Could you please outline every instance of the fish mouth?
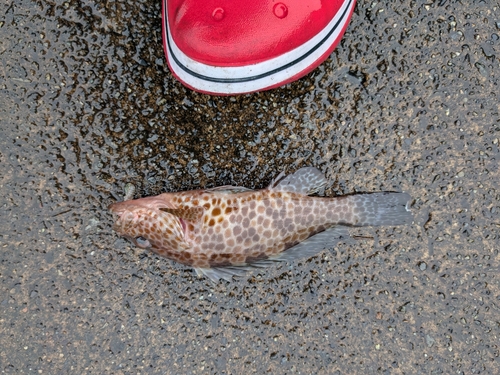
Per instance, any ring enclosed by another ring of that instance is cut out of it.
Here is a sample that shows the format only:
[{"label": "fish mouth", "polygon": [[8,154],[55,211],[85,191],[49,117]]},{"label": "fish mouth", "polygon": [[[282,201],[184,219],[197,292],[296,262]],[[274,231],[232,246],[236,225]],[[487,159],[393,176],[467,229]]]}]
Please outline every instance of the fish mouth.
[{"label": "fish mouth", "polygon": [[116,227],[121,216],[116,210],[116,203],[111,203],[113,204],[109,204],[107,208],[108,210],[112,215],[113,222],[114,222],[113,226],[113,230],[117,231],[116,230]]},{"label": "fish mouth", "polygon": [[108,211],[112,213],[115,219],[119,219],[122,218],[123,220],[123,216],[126,212],[130,212],[130,205],[125,202],[116,202],[109,205],[108,206]]},{"label": "fish mouth", "polygon": [[112,215],[113,224],[112,229],[123,236],[124,230],[124,225],[134,220],[135,215],[131,214],[124,205],[121,204],[125,202],[116,202],[107,206],[108,210]]},{"label": "fish mouth", "polygon": [[117,202],[115,203],[109,204],[107,208],[110,212],[116,215],[120,215],[119,211],[123,211],[122,212],[124,211],[119,209],[121,208],[119,207],[121,202]]}]

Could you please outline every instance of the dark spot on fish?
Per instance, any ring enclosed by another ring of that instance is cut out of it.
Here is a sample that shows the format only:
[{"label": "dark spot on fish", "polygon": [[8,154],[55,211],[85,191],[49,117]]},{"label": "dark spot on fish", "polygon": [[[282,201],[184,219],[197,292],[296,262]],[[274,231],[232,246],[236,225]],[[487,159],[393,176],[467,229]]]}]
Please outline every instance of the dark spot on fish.
[{"label": "dark spot on fish", "polygon": [[320,225],[316,227],[316,231],[317,230],[315,234],[318,233],[322,232],[327,229],[327,226],[323,225]]},{"label": "dark spot on fish", "polygon": [[198,256],[199,259],[203,260],[207,260],[209,258],[208,255],[209,254],[203,253],[199,253]]},{"label": "dark spot on fish", "polygon": [[245,260],[246,263],[250,263],[265,259],[268,259],[268,257],[265,253],[261,253],[253,256],[247,256]]},{"label": "dark spot on fish", "polygon": [[215,207],[212,211],[212,215],[215,216],[217,216],[221,214],[221,209],[219,207]]},{"label": "dark spot on fish", "polygon": [[291,247],[295,246],[301,242],[298,241],[292,241],[288,242],[285,242],[284,245],[284,249],[286,250],[291,248]]},{"label": "dark spot on fish", "polygon": [[250,225],[250,220],[249,218],[245,218],[245,220],[244,218],[242,224],[244,228],[248,228]]},{"label": "dark spot on fish", "polygon": [[229,261],[210,261],[209,263],[210,267],[225,267],[230,266],[233,264]]}]

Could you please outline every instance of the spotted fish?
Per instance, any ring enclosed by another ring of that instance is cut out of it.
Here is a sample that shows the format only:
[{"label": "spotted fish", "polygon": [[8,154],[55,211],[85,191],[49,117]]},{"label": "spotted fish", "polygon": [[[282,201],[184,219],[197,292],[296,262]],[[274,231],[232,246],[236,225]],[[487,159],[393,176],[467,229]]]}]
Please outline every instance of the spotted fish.
[{"label": "spotted fish", "polygon": [[159,255],[193,267],[199,276],[204,275],[216,283],[221,278],[230,281],[234,275],[240,276],[252,268],[267,266],[277,261],[288,261],[311,256],[349,236],[348,227],[357,226],[401,225],[411,223],[412,215],[408,208],[410,197],[407,193],[384,192],[327,198],[310,196],[325,188],[326,179],[317,168],[306,167],[286,177],[281,174],[265,189],[253,190],[242,187],[226,186],[209,189],[172,193],[111,204],[108,209],[117,217],[113,228],[117,233],[127,238],[140,248],[148,248]]}]

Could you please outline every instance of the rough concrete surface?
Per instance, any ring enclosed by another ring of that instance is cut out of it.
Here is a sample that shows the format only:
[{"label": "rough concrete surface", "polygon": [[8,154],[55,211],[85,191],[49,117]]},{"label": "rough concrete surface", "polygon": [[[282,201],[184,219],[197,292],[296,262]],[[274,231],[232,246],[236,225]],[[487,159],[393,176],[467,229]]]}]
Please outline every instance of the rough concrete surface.
[{"label": "rough concrete surface", "polygon": [[[276,90],[237,97],[213,97],[188,91],[172,77],[164,60],[161,39],[160,1],[8,0],[0,3],[0,374],[442,374],[493,374],[498,372],[500,323],[499,257],[500,199],[499,145],[500,131],[500,7],[498,1],[359,1],[345,37],[327,61],[303,79]],[[359,228],[351,231],[357,240],[328,249],[313,258],[269,268],[230,283],[198,279],[193,270],[136,248],[112,232],[107,205],[122,198],[126,183],[137,185],[137,196],[228,184],[262,188],[282,170],[292,172],[302,166],[317,166],[329,178],[328,195],[388,190],[410,192],[415,220],[411,226],[391,228]]]}]

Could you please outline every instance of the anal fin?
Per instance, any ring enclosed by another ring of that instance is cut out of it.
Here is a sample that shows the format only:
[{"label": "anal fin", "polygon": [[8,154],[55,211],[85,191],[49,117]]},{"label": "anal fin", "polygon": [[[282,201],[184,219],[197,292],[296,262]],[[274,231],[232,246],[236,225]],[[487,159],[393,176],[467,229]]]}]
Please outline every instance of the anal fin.
[{"label": "anal fin", "polygon": [[229,282],[233,281],[232,280],[233,276],[240,277],[244,276],[249,269],[245,266],[229,266],[225,267],[203,268],[195,268],[196,273],[200,277],[205,276],[215,283],[218,283],[221,278]]},{"label": "anal fin", "polygon": [[339,226],[335,226],[310,237],[304,241],[273,257],[238,266],[232,266],[208,268],[194,268],[198,276],[205,276],[215,283],[222,279],[231,282],[234,276],[239,277],[245,276],[247,272],[271,266],[282,261],[290,262],[299,259],[306,259],[312,257],[326,248],[332,247],[342,240],[350,238],[349,232],[347,227]]},{"label": "anal fin", "polygon": [[344,226],[335,226],[312,236],[292,247],[268,259],[274,261],[282,261],[291,262],[300,259],[306,259],[315,255],[325,249],[334,247],[339,242],[344,239],[349,239],[350,237],[348,228]]}]

